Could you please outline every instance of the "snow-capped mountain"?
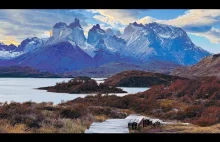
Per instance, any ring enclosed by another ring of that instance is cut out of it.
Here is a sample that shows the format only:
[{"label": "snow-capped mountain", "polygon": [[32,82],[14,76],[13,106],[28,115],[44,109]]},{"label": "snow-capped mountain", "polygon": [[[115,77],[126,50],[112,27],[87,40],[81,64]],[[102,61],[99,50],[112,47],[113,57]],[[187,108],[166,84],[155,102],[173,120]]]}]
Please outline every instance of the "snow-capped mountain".
[{"label": "snow-capped mountain", "polygon": [[127,52],[135,56],[144,62],[152,60],[159,60],[170,61],[183,65],[188,65],[197,63],[200,60],[205,56],[207,56],[211,54],[201,48],[192,43],[192,42],[185,32],[180,28],[172,26],[161,24],[155,23],[146,24],[146,25],[134,23],[130,23],[125,29],[123,34],[120,37],[124,39],[126,42],[126,52]]},{"label": "snow-capped mountain", "polygon": [[0,43],[0,51],[14,51],[17,47],[16,46],[12,44],[8,45],[3,44],[5,43]]},{"label": "snow-capped mountain", "polygon": [[99,40],[98,44],[95,47],[96,50],[95,51],[96,55],[94,57],[97,67],[98,66],[111,62],[130,63],[139,63],[138,59],[137,59],[132,56],[127,55],[124,51],[123,53],[126,43],[123,39],[118,38],[114,35],[115,36],[110,36],[107,38]]},{"label": "snow-capped mountain", "polygon": [[172,26],[155,23],[146,24],[146,25],[135,23],[130,23],[124,30],[122,34],[118,31],[114,29],[109,29],[103,30],[99,24],[94,25],[88,32],[88,39],[85,38],[83,29],[77,17],[74,22],[68,24],[61,22],[55,24],[52,29],[52,34],[50,38],[46,39],[40,39],[36,37],[25,39],[18,47],[11,45],[6,48],[4,44],[0,44],[0,56],[1,62],[0,66],[9,66],[11,65],[28,66],[44,71],[57,72],[68,72],[74,70],[83,69],[89,67],[95,67],[112,62],[121,63],[143,64],[158,61],[158,63],[165,62],[170,62],[181,65],[190,65],[196,63],[205,56],[211,55],[210,53],[192,43],[192,42],[185,32],[180,28]]},{"label": "snow-capped mountain", "polygon": [[52,36],[46,43],[46,45],[50,45],[57,44],[57,43],[69,41],[71,44],[79,46],[84,44],[86,40],[85,36],[84,35],[83,30],[79,22],[79,19],[75,18],[75,21],[68,25],[67,24],[62,22],[56,23],[53,27],[52,32]]},{"label": "snow-capped mountain", "polygon": [[99,40],[98,44],[95,46],[96,52],[95,51],[96,55],[94,57],[97,67],[98,66],[102,65],[106,63],[113,62],[119,62],[123,61],[123,59],[121,55],[121,53],[116,50],[113,49],[115,48],[108,47],[103,39],[102,39],[100,40]]},{"label": "snow-capped mountain", "polygon": [[77,45],[78,46],[84,51],[92,57],[94,57],[94,46],[87,43],[86,40],[83,30],[83,28],[81,27],[79,19],[75,18],[75,21],[68,25],[67,24],[62,22],[56,23],[53,27],[52,32],[52,36],[46,41],[44,46],[54,45],[63,42],[68,42],[72,44],[73,46]]},{"label": "snow-capped mountain", "polygon": [[23,54],[23,52],[16,52],[8,51],[0,50],[0,60],[9,60],[17,57]]},{"label": "snow-capped mountain", "polygon": [[21,55],[22,54],[24,53],[22,52],[20,52],[16,51],[17,47],[16,46],[12,44],[8,45],[2,44],[4,43],[0,43],[0,59],[3,60],[7,60],[12,59]]},{"label": "snow-capped mountain", "polygon": [[76,45],[74,46],[68,42],[60,42],[60,43],[43,47],[38,50],[36,50],[33,52],[29,52],[7,62],[6,64],[22,66],[29,66],[38,69],[42,71],[46,71],[58,73],[81,69],[86,67],[90,67],[94,65],[92,57],[91,57]]},{"label": "snow-capped mountain", "polygon": [[90,29],[88,33],[88,37],[87,42],[90,44],[95,46],[99,41],[100,40],[106,37],[106,34],[104,30],[100,28],[100,26],[101,25],[97,24],[95,25]]},{"label": "snow-capped mountain", "polygon": [[38,37],[34,37],[32,38],[28,38],[22,41],[21,43],[16,50],[18,52],[25,52],[23,53],[31,52],[37,49],[38,48],[39,48],[43,45],[45,41],[42,39],[36,38]]},{"label": "snow-capped mountain", "polygon": [[115,35],[116,36],[120,36],[121,35],[120,31],[109,28],[105,30],[105,32],[107,35],[114,36]]},{"label": "snow-capped mountain", "polygon": [[17,48],[16,46],[12,44],[8,45],[8,46],[4,44],[0,44],[0,59],[5,60],[7,60],[12,59],[28,52],[31,52],[42,46],[45,41],[45,39],[40,39],[36,37],[32,37],[34,38],[28,38],[22,41],[20,45],[19,44]]},{"label": "snow-capped mountain", "polygon": [[70,34],[67,38],[69,38],[67,39],[73,41],[78,45],[83,45],[85,43],[86,39],[82,28],[80,24],[78,19],[76,18],[75,17],[75,21],[68,26],[69,29],[71,29],[71,33]]},{"label": "snow-capped mountain", "polygon": [[117,35],[121,35],[116,31],[111,29],[107,29],[106,31],[101,28],[99,24],[96,24],[90,29],[88,37],[87,43],[94,46],[93,50],[94,54],[94,59],[96,63],[97,66],[105,64],[111,62],[137,62],[137,59],[134,59],[133,56],[128,55],[124,50],[126,47],[126,41],[123,39],[116,36]]}]

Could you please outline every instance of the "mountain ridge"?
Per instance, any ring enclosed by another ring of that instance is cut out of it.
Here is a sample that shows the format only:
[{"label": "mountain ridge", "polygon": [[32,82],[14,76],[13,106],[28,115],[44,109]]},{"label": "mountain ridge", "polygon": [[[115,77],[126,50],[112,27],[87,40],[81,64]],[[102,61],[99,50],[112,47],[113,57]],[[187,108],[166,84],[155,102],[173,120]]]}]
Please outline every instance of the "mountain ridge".
[{"label": "mountain ridge", "polygon": [[[96,67],[113,62],[118,63],[127,63],[142,64],[156,61],[165,62],[172,62],[181,65],[191,65],[197,63],[202,58],[211,54],[195,45],[190,39],[185,31],[180,28],[163,24],[153,23],[145,24],[131,23],[124,29],[124,33],[120,33],[111,29],[103,30],[99,24],[94,25],[88,32],[88,38],[86,39],[83,29],[80,23],[79,19],[75,18],[75,21],[69,24],[69,25],[63,22],[56,23],[53,27],[51,37],[47,39],[40,39],[36,37],[26,39],[15,49],[10,52],[18,54],[8,58],[5,62],[4,58],[0,58],[2,63],[0,66],[21,65],[30,66],[45,71],[45,70],[58,73],[68,72],[93,66]],[[42,66],[38,65],[42,57],[52,62],[50,58],[58,61],[56,57],[62,52],[62,58],[68,57],[68,64],[64,63],[53,66],[50,64],[46,64]],[[68,51],[61,51],[67,48],[71,50],[69,52],[78,52],[76,53],[68,53]],[[75,55],[82,57],[85,57],[85,61],[83,58],[74,58]],[[55,55],[53,50],[56,50],[59,49]],[[70,59],[75,65],[73,68]],[[69,45],[62,48],[63,45]],[[77,50],[73,50],[74,48],[78,48]],[[47,48],[50,52],[46,52]],[[40,53],[43,55],[38,55]]]}]

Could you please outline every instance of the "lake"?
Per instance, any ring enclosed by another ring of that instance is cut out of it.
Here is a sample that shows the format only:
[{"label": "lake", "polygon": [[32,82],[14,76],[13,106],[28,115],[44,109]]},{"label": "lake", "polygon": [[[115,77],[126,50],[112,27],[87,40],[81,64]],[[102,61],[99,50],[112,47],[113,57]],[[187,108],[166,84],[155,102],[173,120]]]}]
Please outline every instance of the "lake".
[{"label": "lake", "polygon": [[[0,102],[5,102],[5,101],[9,102],[13,101],[17,102],[21,102],[30,101],[39,103],[42,102],[52,102],[55,104],[61,103],[61,101],[65,101],[72,100],[78,97],[82,97],[82,98],[88,95],[89,94],[78,94],[58,93],[48,92],[45,90],[39,90],[34,88],[36,88],[49,86],[53,86],[54,85],[58,82],[67,81],[71,79],[72,78],[0,78]],[[139,92],[142,92],[149,89],[150,88],[143,88],[123,87],[119,87],[124,90],[128,92],[129,93],[118,93],[114,95],[121,96],[122,96]],[[92,78],[94,79],[99,83],[104,82],[104,78]]]}]

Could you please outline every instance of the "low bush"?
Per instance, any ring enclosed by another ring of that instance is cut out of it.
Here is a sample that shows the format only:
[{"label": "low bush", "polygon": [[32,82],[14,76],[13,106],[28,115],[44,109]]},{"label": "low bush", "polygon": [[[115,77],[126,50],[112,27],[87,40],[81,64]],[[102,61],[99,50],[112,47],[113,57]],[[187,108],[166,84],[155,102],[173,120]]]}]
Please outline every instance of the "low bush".
[{"label": "low bush", "polygon": [[79,112],[71,108],[66,108],[62,110],[61,109],[60,116],[63,118],[68,118],[72,119],[79,118],[81,116]]}]

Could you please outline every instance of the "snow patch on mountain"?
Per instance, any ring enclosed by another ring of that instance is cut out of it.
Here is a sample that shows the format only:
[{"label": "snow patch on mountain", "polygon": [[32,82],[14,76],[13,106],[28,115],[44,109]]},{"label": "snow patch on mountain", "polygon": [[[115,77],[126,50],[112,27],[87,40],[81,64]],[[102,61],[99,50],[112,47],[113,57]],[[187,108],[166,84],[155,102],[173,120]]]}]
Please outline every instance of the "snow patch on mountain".
[{"label": "snow patch on mountain", "polygon": [[80,24],[78,19],[76,18],[74,19],[76,20],[69,25],[68,25],[65,23],[60,22],[55,24],[52,30],[52,37],[46,42],[45,46],[53,45],[62,42],[70,41],[75,42],[75,44],[79,46],[85,43],[86,39],[84,35],[83,29],[82,28]]},{"label": "snow patch on mountain", "polygon": [[96,44],[100,41],[98,40],[102,39],[106,37],[105,31],[102,29],[101,29],[99,24],[94,25],[90,30],[89,30],[87,42],[92,45],[95,46],[96,46]]},{"label": "snow patch on mountain", "polygon": [[210,54],[207,51],[203,50],[199,47],[195,46],[187,35],[185,31],[184,31],[180,28],[172,26],[161,24],[155,23],[151,23],[144,25],[135,23],[130,23],[125,29],[123,34],[119,37],[124,39],[126,42],[126,52],[127,52],[135,56],[141,60],[145,62],[151,60],[156,60],[154,59],[171,61],[179,64],[186,65],[192,64],[197,62],[202,58]]},{"label": "snow patch on mountain", "polygon": [[0,59],[2,59],[7,60],[12,59],[21,55],[25,53],[23,52],[17,52],[5,51],[1,51],[0,49]]},{"label": "snow patch on mountain", "polygon": [[[85,38],[83,29],[80,24],[79,20],[76,17],[75,21],[68,25],[62,22],[56,23],[53,27],[51,37],[46,39],[32,38],[25,39],[18,47],[12,45],[8,46],[0,44],[0,59],[12,59],[10,64],[27,65],[41,69],[56,72],[62,72],[69,71],[95,65],[100,65],[112,62],[142,63],[152,62],[156,60],[161,61],[166,61],[176,63],[174,64],[188,65],[196,63],[202,58],[210,54],[206,51],[192,43],[192,42],[185,32],[181,28],[157,23],[150,23],[145,25],[134,22],[129,24],[124,30],[123,34],[114,29],[103,30],[98,23],[89,30],[88,39]],[[52,67],[46,67],[48,66],[54,66]]]}]

